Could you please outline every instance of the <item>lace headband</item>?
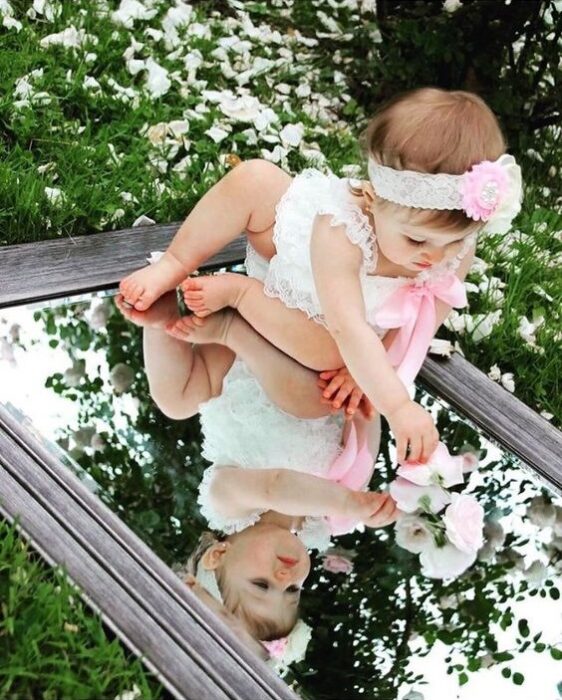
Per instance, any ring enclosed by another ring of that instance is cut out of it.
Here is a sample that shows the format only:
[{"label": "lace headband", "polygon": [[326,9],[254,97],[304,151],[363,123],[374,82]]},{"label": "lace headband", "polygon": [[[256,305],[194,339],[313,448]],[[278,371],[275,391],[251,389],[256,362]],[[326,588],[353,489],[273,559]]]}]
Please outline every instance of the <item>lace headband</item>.
[{"label": "lace headband", "polygon": [[399,170],[379,164],[370,158],[368,168],[371,182],[378,196],[389,201],[405,206],[426,209],[449,210],[463,210],[472,220],[485,222],[484,231],[495,233],[504,233],[509,230],[512,220],[521,209],[522,189],[521,170],[512,155],[504,154],[494,162],[484,161],[475,165],[462,175],[438,174],[431,174],[408,170]]},{"label": "lace headband", "polygon": [[[268,652],[272,663],[276,670],[282,673],[291,663],[301,661],[305,656],[307,647],[311,637],[311,627],[299,619],[295,626],[287,636],[274,640],[261,642]],[[219,603],[224,604],[221,592],[218,586],[214,570],[205,568],[199,560],[195,578]]]}]

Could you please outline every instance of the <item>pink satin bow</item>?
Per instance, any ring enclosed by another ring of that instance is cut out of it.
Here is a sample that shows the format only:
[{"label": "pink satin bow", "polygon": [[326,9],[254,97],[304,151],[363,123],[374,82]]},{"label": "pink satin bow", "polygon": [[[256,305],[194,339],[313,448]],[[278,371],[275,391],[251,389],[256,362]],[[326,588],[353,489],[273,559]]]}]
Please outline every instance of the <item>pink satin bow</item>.
[{"label": "pink satin bow", "polygon": [[398,328],[399,331],[387,354],[392,365],[397,368],[397,374],[406,386],[413,382],[423,362],[435,331],[436,315],[436,299],[440,299],[450,306],[458,308],[466,306],[467,300],[465,287],[459,278],[451,272],[437,279],[407,284],[394,291],[375,314],[374,323],[382,329]]},{"label": "pink satin bow", "polygon": [[[362,490],[369,483],[372,473],[374,460],[366,441],[366,429],[363,423],[359,423],[359,431],[353,421],[350,425],[350,431],[342,453],[335,459],[325,478],[343,485],[353,490]],[[336,536],[350,532],[356,527],[358,521],[348,518],[332,516],[327,518],[330,525],[332,535]]]}]

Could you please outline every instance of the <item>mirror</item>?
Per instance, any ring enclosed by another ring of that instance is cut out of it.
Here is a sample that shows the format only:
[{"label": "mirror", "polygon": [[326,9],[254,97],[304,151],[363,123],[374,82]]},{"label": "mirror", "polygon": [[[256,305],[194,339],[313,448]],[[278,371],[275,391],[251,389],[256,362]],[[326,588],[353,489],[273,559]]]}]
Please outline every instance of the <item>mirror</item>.
[{"label": "mirror", "polygon": [[[486,541],[474,565],[463,575],[448,584],[421,575],[418,557],[395,544],[393,526],[354,532],[335,539],[331,557],[312,553],[312,568],[301,597],[302,615],[313,629],[305,660],[291,667],[284,678],[305,698],[320,700],[337,697],[422,700],[454,697],[466,700],[508,691],[512,700],[556,696],[560,673],[560,590],[562,586],[562,499],[513,456],[490,442],[484,434],[440,400],[418,386],[418,399],[434,413],[443,440],[454,454],[467,447],[480,454],[478,467],[465,475],[470,489],[486,511]],[[178,422],[164,417],[151,400],[143,367],[141,330],[125,321],[109,296],[95,295],[0,311],[0,381],[3,403],[27,420],[51,447],[168,565],[184,564],[207,524],[197,509],[197,490],[205,468],[198,417]],[[394,478],[393,452],[384,430],[371,488],[379,488]]]}]

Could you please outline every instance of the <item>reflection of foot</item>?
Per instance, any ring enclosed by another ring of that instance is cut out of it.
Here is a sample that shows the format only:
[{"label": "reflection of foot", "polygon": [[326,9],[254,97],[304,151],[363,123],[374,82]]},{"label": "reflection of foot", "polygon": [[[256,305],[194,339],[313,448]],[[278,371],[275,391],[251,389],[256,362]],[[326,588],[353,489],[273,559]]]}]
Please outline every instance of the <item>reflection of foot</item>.
[{"label": "reflection of foot", "polygon": [[178,339],[197,344],[216,343],[223,345],[227,345],[227,341],[228,333],[234,314],[233,310],[227,309],[222,311],[211,314],[204,318],[193,316],[184,316],[167,325],[166,330],[169,334]]},{"label": "reflection of foot", "polygon": [[183,291],[186,305],[196,316],[203,318],[226,307],[236,307],[243,292],[246,279],[243,275],[232,273],[222,273],[217,275],[193,278],[188,278],[180,285]]},{"label": "reflection of foot", "polygon": [[180,317],[177,304],[175,291],[163,295],[146,311],[139,311],[133,307],[127,306],[123,296],[119,293],[115,298],[115,304],[126,319],[138,326],[143,327],[165,329],[167,325],[174,323]]},{"label": "reflection of foot", "polygon": [[173,289],[185,278],[186,270],[178,260],[170,253],[166,251],[159,261],[133,273],[121,281],[119,289],[125,301],[139,311],[145,311],[164,293]]}]

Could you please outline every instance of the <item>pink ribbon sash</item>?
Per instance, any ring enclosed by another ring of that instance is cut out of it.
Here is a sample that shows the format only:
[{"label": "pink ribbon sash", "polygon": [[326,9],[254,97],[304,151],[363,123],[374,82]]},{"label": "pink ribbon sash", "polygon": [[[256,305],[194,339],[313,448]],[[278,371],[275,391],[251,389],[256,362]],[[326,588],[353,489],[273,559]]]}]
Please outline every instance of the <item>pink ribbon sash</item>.
[{"label": "pink ribbon sash", "polygon": [[[350,431],[342,453],[335,459],[326,475],[327,479],[341,484],[353,490],[363,490],[369,482],[372,474],[374,460],[367,444],[366,435],[366,429],[363,423],[358,423],[359,431],[354,421],[350,426]],[[336,516],[327,517],[333,536],[345,534],[354,530],[358,522],[352,519]]]},{"label": "pink ribbon sash", "polygon": [[435,331],[436,315],[436,298],[453,307],[460,308],[467,305],[466,291],[464,285],[458,277],[451,272],[437,279],[411,283],[400,287],[387,299],[375,314],[374,323],[382,329],[399,328],[398,333],[387,353],[390,361],[397,370],[398,377],[407,385],[413,382],[424,360]]}]

